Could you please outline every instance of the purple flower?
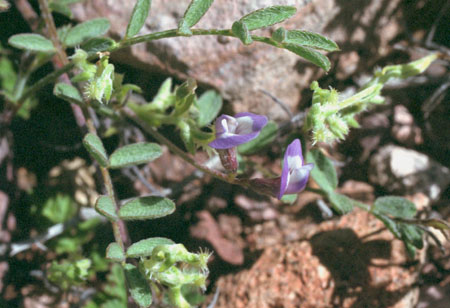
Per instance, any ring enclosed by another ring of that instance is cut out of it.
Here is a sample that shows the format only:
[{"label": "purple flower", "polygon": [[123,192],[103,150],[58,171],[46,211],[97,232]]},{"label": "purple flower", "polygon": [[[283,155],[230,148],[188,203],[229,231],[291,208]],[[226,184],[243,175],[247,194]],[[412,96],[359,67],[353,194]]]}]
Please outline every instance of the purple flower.
[{"label": "purple flower", "polygon": [[216,119],[215,125],[216,131],[216,139],[208,144],[215,149],[229,149],[250,141],[258,136],[261,130],[267,123],[267,118],[268,117],[247,112],[237,113],[234,117],[226,115],[222,115]]},{"label": "purple flower", "polygon": [[287,148],[284,157],[284,163],[280,183],[280,187],[278,195],[278,199],[281,199],[284,194],[292,194],[297,193],[303,190],[306,186],[309,176],[310,172],[314,166],[313,164],[308,164],[304,165],[301,146],[299,139],[295,139]]}]

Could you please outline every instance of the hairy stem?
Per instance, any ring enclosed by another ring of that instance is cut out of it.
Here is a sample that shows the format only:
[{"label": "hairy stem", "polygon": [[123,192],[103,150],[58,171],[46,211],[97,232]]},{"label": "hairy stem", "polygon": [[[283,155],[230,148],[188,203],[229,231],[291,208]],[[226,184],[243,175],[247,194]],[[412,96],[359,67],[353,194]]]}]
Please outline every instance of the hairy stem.
[{"label": "hairy stem", "polygon": [[[39,4],[42,12],[42,16],[47,27],[50,38],[55,47],[57,55],[62,64],[64,65],[63,68],[74,67],[70,63],[64,50],[63,50],[57,35],[56,28],[51,14],[49,9],[47,0],[39,0]],[[120,220],[111,222],[113,227],[115,241],[125,250],[130,243],[128,232],[125,223],[119,219]],[[119,209],[119,204],[116,198],[112,181],[108,168],[100,167],[103,181],[108,195],[113,202],[117,212]],[[93,134],[98,135],[92,118],[89,113],[87,101],[82,107],[81,105],[81,114],[77,114],[79,107],[73,104],[74,110],[76,116],[81,116],[86,120],[84,122],[89,132]],[[71,69],[64,70],[60,69],[58,72],[62,72],[61,75],[56,75],[57,77],[64,76],[63,81],[66,83],[71,84],[70,80],[67,75],[62,75],[65,73]],[[60,63],[54,63],[55,67],[61,67]]]},{"label": "hairy stem", "polygon": [[[126,39],[120,42],[115,46],[106,51],[110,52],[114,52],[131,46],[135,44],[149,42],[166,38],[177,37],[181,36],[176,29],[172,29]],[[17,102],[23,103],[28,97],[48,84],[53,82],[61,75],[69,71],[74,67],[73,63],[67,63],[60,69],[46,76],[27,90]],[[228,29],[191,29],[193,36],[218,35],[232,37],[236,36]],[[251,37],[254,41],[268,44],[281,49],[281,45],[269,38],[252,35]],[[87,60],[92,61],[96,59],[98,55],[93,55]]]},{"label": "hairy stem", "polygon": [[231,184],[235,184],[242,185],[242,182],[238,179],[230,177],[227,175],[217,171],[212,170],[198,163],[187,153],[182,150],[172,143],[172,142],[162,135],[154,128],[143,121],[137,117],[131,109],[125,107],[121,109],[122,114],[140,126],[143,130],[149,134],[159,142],[167,146],[171,152],[177,155],[190,164],[199,170],[214,177]]}]

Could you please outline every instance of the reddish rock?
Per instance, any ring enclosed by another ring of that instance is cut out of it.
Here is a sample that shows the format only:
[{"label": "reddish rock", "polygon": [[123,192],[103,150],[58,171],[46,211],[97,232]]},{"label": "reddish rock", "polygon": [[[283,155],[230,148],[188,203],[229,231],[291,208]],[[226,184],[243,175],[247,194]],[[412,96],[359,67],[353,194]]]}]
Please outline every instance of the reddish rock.
[{"label": "reddish rock", "polygon": [[[223,232],[216,221],[208,211],[202,211],[196,214],[200,221],[194,226],[190,228],[191,235],[196,238],[208,241],[213,247],[215,252],[225,261],[231,264],[240,265],[244,263],[244,257],[242,249],[243,244],[241,240],[237,242],[235,237],[239,235],[235,233],[236,230],[232,231],[228,228]],[[230,221],[234,220],[224,216],[222,218],[222,226],[225,221]],[[240,222],[233,221],[233,224],[240,226]],[[227,235],[233,238],[232,240],[226,238]]]},{"label": "reddish rock", "polygon": [[220,278],[217,284],[221,291],[219,300],[216,307],[246,307],[250,308],[289,307],[393,307],[397,308],[412,307],[418,302],[418,289],[414,285],[417,281],[418,263],[408,262],[402,242],[395,239],[391,233],[385,229],[382,223],[366,212],[355,210],[351,214],[318,225],[304,240],[283,244],[279,244],[266,248],[250,269]]}]

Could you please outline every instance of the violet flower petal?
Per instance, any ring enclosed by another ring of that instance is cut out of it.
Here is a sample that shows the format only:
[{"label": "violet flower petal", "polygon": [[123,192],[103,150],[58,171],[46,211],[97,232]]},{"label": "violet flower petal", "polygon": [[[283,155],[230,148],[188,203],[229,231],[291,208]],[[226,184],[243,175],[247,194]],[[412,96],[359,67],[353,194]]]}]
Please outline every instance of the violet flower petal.
[{"label": "violet flower petal", "polygon": [[284,161],[280,184],[280,188],[279,192],[278,199],[281,199],[284,194],[291,194],[299,192],[305,188],[308,180],[310,172],[314,165],[310,164],[303,165],[304,160],[302,154],[301,145],[299,139],[296,139],[290,144],[286,150],[284,157]]},{"label": "violet flower petal", "polygon": [[255,138],[259,135],[260,131],[267,123],[267,117],[246,112],[238,113],[235,118],[227,115],[222,115],[218,117],[215,123],[216,131],[216,139],[208,144],[212,147],[218,149],[228,149],[247,142]]}]

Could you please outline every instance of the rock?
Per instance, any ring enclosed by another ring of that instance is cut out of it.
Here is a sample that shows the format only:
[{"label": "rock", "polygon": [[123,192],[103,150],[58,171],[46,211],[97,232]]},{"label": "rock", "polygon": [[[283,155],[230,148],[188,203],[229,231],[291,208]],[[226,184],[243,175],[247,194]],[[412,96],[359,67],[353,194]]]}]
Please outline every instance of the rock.
[{"label": "rock", "polygon": [[427,156],[418,152],[393,145],[388,145],[383,147],[375,154],[371,157],[369,172],[369,180],[374,184],[381,186],[391,193],[403,195],[409,195],[421,192],[427,196],[433,201],[438,200],[440,195],[446,188],[450,182],[450,170]]},{"label": "rock", "polygon": [[[238,234],[233,234],[234,237],[232,241],[224,236],[231,234],[230,229],[225,230],[225,235],[219,225],[209,212],[205,211],[201,211],[197,213],[199,221],[196,225],[190,227],[190,233],[195,238],[208,241],[213,246],[215,253],[222,258],[222,260],[234,265],[241,265],[244,261],[244,256],[242,247],[243,243]],[[222,226],[225,221],[233,221],[233,227],[240,226],[240,220],[232,219],[228,217],[223,216],[221,220]]]},{"label": "rock", "polygon": [[393,124],[391,133],[394,138],[399,142],[403,144],[408,146],[412,146],[419,145],[423,143],[423,138],[421,129],[416,124],[412,115],[405,106],[401,105],[396,105],[394,108]]},{"label": "rock", "polygon": [[418,300],[418,291],[417,284],[419,264],[423,261],[424,252],[420,252],[420,261],[414,265],[408,261],[403,244],[384,228],[381,222],[366,212],[357,209],[337,220],[322,222],[309,237],[302,241],[279,244],[266,248],[250,269],[222,277],[218,281],[220,296],[216,308],[233,307],[239,308],[300,307],[304,308],[315,307],[372,307],[413,308]]},{"label": "rock", "polygon": [[[194,78],[204,85],[218,89],[225,98],[231,101],[236,112],[247,111],[270,115],[272,119],[280,119],[288,117],[281,108],[259,90],[264,89],[295,110],[301,97],[301,90],[309,87],[311,81],[324,76],[325,72],[288,51],[257,43],[244,47],[239,40],[231,38],[220,38],[213,36],[202,37],[176,38],[160,40],[147,44],[138,44],[127,50],[112,55],[113,60],[132,65],[142,70],[162,72],[184,79],[189,76]],[[337,70],[343,70],[343,77],[358,70],[364,70],[389,51],[389,43],[401,30],[401,0],[394,0],[386,3],[375,0],[364,1],[364,5],[358,0],[347,1],[331,0],[276,0],[240,1],[216,0],[196,27],[210,29],[229,29],[234,21],[254,10],[273,5],[295,5],[298,13],[282,25],[288,29],[302,29],[317,32],[329,37],[340,43],[343,54],[350,55],[351,71],[341,65]],[[82,21],[96,17],[106,17],[112,22],[110,34],[115,38],[123,37],[135,1],[92,0],[72,6],[75,19]],[[141,34],[176,28],[190,0],[178,1],[153,1],[149,18]],[[271,35],[268,30],[257,30],[255,34]],[[359,57],[353,53],[357,49]]]}]

